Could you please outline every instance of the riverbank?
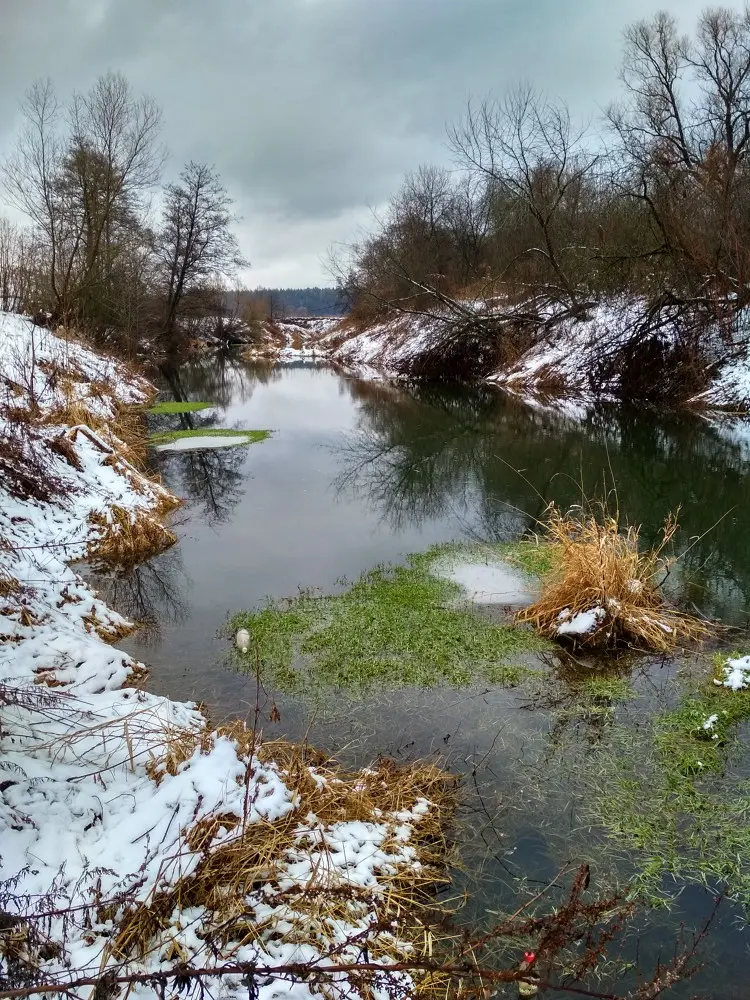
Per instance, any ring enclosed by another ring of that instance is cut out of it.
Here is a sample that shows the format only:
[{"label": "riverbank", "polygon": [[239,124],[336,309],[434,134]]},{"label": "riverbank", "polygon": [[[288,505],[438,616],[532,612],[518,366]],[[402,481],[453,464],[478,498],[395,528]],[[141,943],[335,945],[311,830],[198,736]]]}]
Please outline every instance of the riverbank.
[{"label": "riverbank", "polygon": [[[705,357],[698,366],[683,354],[684,328],[677,309],[664,308],[651,323],[648,334],[641,329],[649,311],[642,302],[615,299],[594,305],[579,319],[543,308],[535,325],[521,309],[524,319],[515,319],[518,310],[496,300],[476,301],[394,315],[366,325],[349,320],[302,337],[298,347],[361,378],[403,380],[455,380],[494,384],[525,398],[587,402],[641,399],[687,404],[699,408],[750,411],[750,357],[747,350],[747,320],[743,314],[703,331]],[[284,360],[283,351],[274,356]]]},{"label": "riverbank", "polygon": [[[110,644],[134,628],[91,590],[70,564],[82,558],[128,561],[169,546],[176,539],[160,519],[180,501],[135,464],[146,426],[136,420],[154,390],[137,372],[17,317],[0,313],[0,359],[5,390],[0,423],[0,686],[2,769],[0,820],[4,922],[0,942],[4,978],[8,987],[61,989],[130,982],[133,996],[151,996],[156,985],[199,968],[204,979],[229,964],[226,988],[248,988],[243,965],[262,970],[254,984],[257,997],[311,997],[317,980],[355,996],[373,987],[357,969],[372,962],[384,967],[419,956],[425,929],[415,930],[409,912],[441,877],[442,825],[449,798],[442,773],[430,766],[395,767],[386,762],[349,775],[302,746],[263,742],[254,724],[213,729],[196,705],[154,695],[143,689],[144,666]],[[374,983],[375,994],[391,985],[411,991],[413,981],[401,970]]]}]

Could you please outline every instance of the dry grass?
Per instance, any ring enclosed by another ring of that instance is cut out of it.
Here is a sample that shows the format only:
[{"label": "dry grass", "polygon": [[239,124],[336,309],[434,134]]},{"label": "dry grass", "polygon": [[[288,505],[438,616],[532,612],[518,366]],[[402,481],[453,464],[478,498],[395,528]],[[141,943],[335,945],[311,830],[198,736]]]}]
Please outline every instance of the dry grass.
[{"label": "dry grass", "polygon": [[679,646],[705,639],[711,632],[706,622],[666,606],[657,581],[658,575],[667,571],[669,564],[666,554],[678,528],[675,515],[666,520],[659,545],[647,550],[639,548],[639,530],[636,526],[621,527],[618,514],[611,516],[603,505],[589,511],[564,515],[552,504],[547,513],[547,533],[551,542],[562,547],[559,568],[546,580],[539,600],[518,613],[518,620],[531,623],[542,635],[555,638],[561,623],[577,614],[599,608],[605,613],[594,630],[575,638],[582,646],[604,647],[622,644],[667,654]]},{"label": "dry grass", "polygon": [[[454,803],[454,780],[431,764],[397,765],[384,759],[362,772],[348,774],[308,747],[279,741],[261,743],[256,733],[238,722],[214,731],[235,741],[240,758],[276,764],[298,807],[282,819],[247,823],[236,814],[214,815],[183,831],[184,850],[201,853],[194,871],[172,887],[129,909],[121,919],[111,945],[112,954],[121,960],[147,954],[156,946],[163,950],[174,912],[193,907],[205,908],[210,913],[213,940],[227,957],[240,945],[261,941],[274,932],[278,916],[256,923],[246,897],[264,886],[275,906],[286,906],[284,929],[277,934],[285,941],[313,943],[324,952],[339,949],[334,937],[341,923],[352,923],[374,911],[375,921],[367,942],[371,959],[408,957],[391,934],[392,920],[399,918],[399,938],[420,955],[433,946],[428,928],[434,905],[434,889],[446,881],[444,867],[447,849],[442,828]],[[389,822],[390,814],[412,807],[419,797],[431,801],[431,810],[416,823],[410,845],[416,849],[420,865],[400,866],[396,871],[380,873],[378,891],[349,882],[323,863],[314,868],[307,883],[282,889],[279,884],[289,860],[289,849],[319,851],[318,843],[307,844],[297,828],[304,817],[314,814],[321,826],[352,820]],[[215,736],[210,730],[174,732],[163,757],[147,766],[157,783],[165,773],[173,773],[198,750],[208,752]],[[222,842],[214,846],[218,834],[223,833]]]},{"label": "dry grass", "polygon": [[6,599],[16,597],[21,593],[22,589],[20,582],[4,568],[0,565],[0,599]]},{"label": "dry grass", "polygon": [[97,537],[90,542],[87,551],[87,558],[103,560],[108,563],[126,567],[167,549],[177,541],[177,536],[160,522],[154,513],[142,509],[133,511],[114,505],[107,513],[93,512],[89,515],[89,523],[98,530]]},{"label": "dry grass", "polygon": [[106,399],[113,404],[115,414],[113,418],[107,419],[87,405],[85,401],[75,397],[72,383],[66,383],[64,387],[65,402],[44,414],[43,422],[51,425],[86,426],[94,431],[116,451],[141,465],[145,460],[147,451],[147,430],[145,416],[145,406],[119,406],[113,398],[112,390],[104,384],[98,385],[90,384],[89,389],[98,398]]}]

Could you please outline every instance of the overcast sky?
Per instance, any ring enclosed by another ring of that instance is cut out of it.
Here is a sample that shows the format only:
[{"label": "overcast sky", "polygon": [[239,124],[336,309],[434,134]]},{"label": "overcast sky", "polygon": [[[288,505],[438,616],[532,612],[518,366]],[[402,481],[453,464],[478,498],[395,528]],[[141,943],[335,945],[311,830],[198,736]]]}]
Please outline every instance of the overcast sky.
[{"label": "overcast sky", "polygon": [[426,162],[446,163],[445,123],[459,116],[469,97],[502,92],[518,80],[528,80],[551,95],[565,97],[577,115],[594,116],[617,94],[622,29],[628,23],[664,8],[676,14],[687,31],[704,5],[703,0],[255,0],[0,0],[0,151],[7,150],[18,123],[18,101],[35,78],[51,76],[62,96],[88,87],[100,73],[111,69],[125,74],[136,91],[152,94],[164,110],[164,137],[171,153],[166,174],[174,176],[189,158],[214,163],[236,201],[242,249],[253,265],[246,277],[249,286],[293,286],[330,283],[322,261],[330,244],[349,241],[398,187],[404,173]]}]

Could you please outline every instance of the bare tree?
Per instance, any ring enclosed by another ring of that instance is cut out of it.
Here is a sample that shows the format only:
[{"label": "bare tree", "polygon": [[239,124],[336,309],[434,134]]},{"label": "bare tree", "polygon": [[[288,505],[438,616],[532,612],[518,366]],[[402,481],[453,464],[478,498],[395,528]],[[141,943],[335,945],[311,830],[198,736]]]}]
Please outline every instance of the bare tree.
[{"label": "bare tree", "polygon": [[750,231],[750,177],[747,160],[750,143],[750,12],[711,7],[700,16],[694,41],[679,33],[675,19],[663,11],[626,29],[622,78],[626,88],[625,100],[609,109],[608,118],[618,142],[622,189],[643,205],[651,221],[652,243],[639,251],[663,256],[661,281],[669,280],[676,295],[725,297],[730,290],[745,295]]},{"label": "bare tree", "polygon": [[231,211],[232,201],[214,169],[207,165],[190,162],[181,173],[179,183],[166,187],[162,227],[157,239],[157,252],[164,299],[160,335],[167,354],[173,357],[179,352],[180,344],[179,318],[180,310],[188,295],[204,285],[223,277],[232,277],[245,262],[240,253],[237,238],[230,228],[234,218]]},{"label": "bare tree", "polygon": [[12,202],[28,216],[40,240],[40,256],[47,270],[51,310],[59,321],[94,322],[100,318],[101,306],[112,291],[111,277],[116,260],[130,246],[128,235],[143,225],[142,194],[157,181],[164,155],[158,144],[161,112],[149,97],[136,98],[124,77],[109,73],[98,80],[87,94],[75,94],[67,111],[60,105],[50,81],[33,84],[21,106],[25,124],[3,172],[5,187]]},{"label": "bare tree", "polygon": [[30,233],[13,224],[7,218],[0,218],[0,311],[20,312],[33,307],[32,298],[33,275],[32,262],[32,241]]},{"label": "bare tree", "polygon": [[63,315],[69,309],[69,286],[74,257],[82,234],[75,229],[75,223],[65,212],[56,188],[56,180],[60,173],[64,154],[64,143],[59,133],[62,112],[51,81],[36,82],[27,93],[21,105],[24,124],[13,154],[4,165],[3,175],[5,188],[12,203],[28,216],[39,235],[46,252],[51,302]]},{"label": "bare tree", "polygon": [[560,221],[572,207],[582,182],[592,170],[598,158],[584,148],[585,129],[574,128],[567,106],[563,102],[554,103],[540,97],[529,84],[513,89],[503,101],[485,100],[477,107],[470,105],[462,122],[449,129],[449,142],[460,163],[471,172],[484,178],[491,198],[496,199],[503,209],[516,208],[532,221],[536,239],[522,249],[521,255],[540,255],[547,263],[551,277],[547,290],[551,298],[569,303],[576,310],[581,303],[575,276],[569,268],[569,259],[581,249],[569,240],[570,234]]}]

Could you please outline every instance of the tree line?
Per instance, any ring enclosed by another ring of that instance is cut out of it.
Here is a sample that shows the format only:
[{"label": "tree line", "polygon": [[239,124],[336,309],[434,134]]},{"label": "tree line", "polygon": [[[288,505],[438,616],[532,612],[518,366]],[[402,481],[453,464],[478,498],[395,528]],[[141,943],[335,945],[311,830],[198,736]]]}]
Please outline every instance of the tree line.
[{"label": "tree line", "polygon": [[135,352],[147,345],[172,359],[182,351],[192,317],[220,314],[224,284],[245,264],[233,229],[232,201],[213,166],[189,161],[175,182],[159,184],[167,153],[161,141],[162,113],[151,97],[136,95],[123,75],[111,73],[101,76],[87,93],[77,93],[63,105],[50,81],[34,83],[21,104],[22,126],[11,153],[0,168],[4,197],[29,220],[22,228],[0,218],[0,309],[33,313],[53,325],[75,327],[95,339]]},{"label": "tree line", "polygon": [[493,351],[473,354],[488,365],[514,358],[538,336],[549,337],[563,320],[588,318],[597,302],[628,302],[631,345],[639,361],[652,361],[654,336],[667,325],[676,330],[684,381],[698,380],[718,359],[745,346],[736,320],[750,296],[750,11],[716,7],[703,11],[691,36],[681,34],[675,19],[663,11],[626,29],[621,73],[622,95],[593,127],[578,126],[564,101],[538,94],[531,85],[518,85],[505,96],[469,104],[462,118],[448,128],[448,143],[456,163],[453,170],[427,165],[409,175],[369,234],[332,262],[339,286],[361,319],[394,312],[440,317],[458,345],[455,357],[441,348],[438,366],[457,359],[466,343],[493,344]]},{"label": "tree line", "polygon": [[246,315],[251,315],[261,319],[281,319],[293,317],[320,316],[337,316],[345,313],[345,303],[339,290],[332,287],[311,286],[303,288],[272,288],[262,287],[237,293],[237,297]]}]

